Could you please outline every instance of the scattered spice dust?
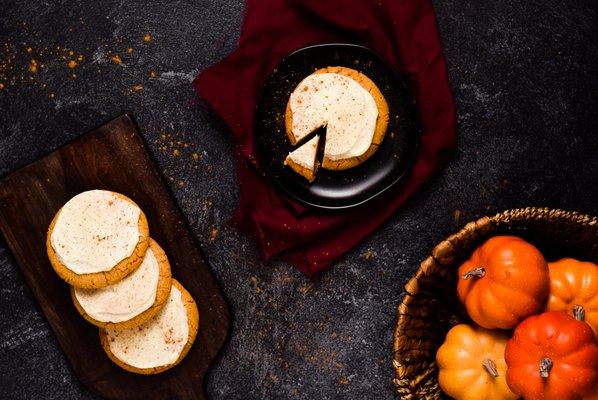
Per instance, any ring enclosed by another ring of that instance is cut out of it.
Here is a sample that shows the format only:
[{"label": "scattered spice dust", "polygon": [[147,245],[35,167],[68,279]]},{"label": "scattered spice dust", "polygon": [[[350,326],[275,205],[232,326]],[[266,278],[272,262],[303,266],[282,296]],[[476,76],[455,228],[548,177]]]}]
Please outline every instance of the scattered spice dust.
[{"label": "scattered spice dust", "polygon": [[176,138],[179,136],[184,136],[184,134],[174,134],[162,131],[161,131],[158,138],[154,140],[158,148],[163,154],[184,160],[188,160],[189,167],[199,171],[201,163],[200,162],[202,158],[202,154],[196,151],[193,144]]},{"label": "scattered spice dust", "polygon": [[[0,62],[0,80],[2,87],[15,86],[20,83],[36,87],[41,90],[48,90],[48,83],[43,81],[44,75],[39,76],[41,71],[49,72],[51,77],[56,71],[58,65],[71,71],[80,65],[86,57],[76,50],[54,43],[45,43],[42,36],[37,32],[30,29],[27,24],[23,24],[27,38],[27,42],[22,42],[18,45],[13,44],[9,39],[0,45],[0,49],[3,53]],[[70,72],[65,76],[72,79],[77,78],[77,74]],[[50,99],[55,98],[55,93],[45,94]],[[64,60],[64,64],[55,62]]]}]

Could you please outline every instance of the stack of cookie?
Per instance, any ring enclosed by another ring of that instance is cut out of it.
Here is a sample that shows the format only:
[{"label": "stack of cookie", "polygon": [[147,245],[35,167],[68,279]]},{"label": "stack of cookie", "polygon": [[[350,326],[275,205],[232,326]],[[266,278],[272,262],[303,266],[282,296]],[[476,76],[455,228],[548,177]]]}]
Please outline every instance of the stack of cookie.
[{"label": "stack of cookie", "polygon": [[158,373],[173,367],[181,361],[189,350],[198,332],[199,316],[196,304],[190,294],[172,277],[168,258],[162,249],[149,235],[148,222],[142,210],[130,199],[122,194],[101,190],[91,190],[79,194],[68,201],[57,213],[50,225],[47,237],[47,252],[53,268],[60,277],[71,285],[71,294],[75,307],[86,320],[100,328],[100,341],[109,358],[128,371],[144,374]]}]

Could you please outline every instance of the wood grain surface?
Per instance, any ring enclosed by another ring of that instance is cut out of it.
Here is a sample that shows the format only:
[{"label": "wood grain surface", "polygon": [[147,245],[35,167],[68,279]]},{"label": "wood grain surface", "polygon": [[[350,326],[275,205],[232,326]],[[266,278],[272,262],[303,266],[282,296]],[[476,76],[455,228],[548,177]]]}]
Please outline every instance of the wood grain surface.
[{"label": "wood grain surface", "polygon": [[[24,277],[50,324],[75,374],[88,389],[106,398],[121,399],[204,399],[203,382],[207,370],[226,340],[230,322],[228,307],[182,214],[165,186],[131,117],[123,115],[90,132],[39,160],[5,177],[0,183],[0,229],[20,268]],[[53,216],[63,204],[76,194],[89,189],[102,189],[120,192],[133,199],[143,209],[149,220],[150,234],[165,250],[169,258],[174,278],[180,281],[197,301],[200,314],[200,325],[197,339],[186,358],[176,367],[161,374],[150,376],[137,375],[124,371],[109,360],[100,346],[97,328],[86,322],[77,312],[71,301],[68,286],[53,271],[46,255],[45,240],[47,228]]]}]

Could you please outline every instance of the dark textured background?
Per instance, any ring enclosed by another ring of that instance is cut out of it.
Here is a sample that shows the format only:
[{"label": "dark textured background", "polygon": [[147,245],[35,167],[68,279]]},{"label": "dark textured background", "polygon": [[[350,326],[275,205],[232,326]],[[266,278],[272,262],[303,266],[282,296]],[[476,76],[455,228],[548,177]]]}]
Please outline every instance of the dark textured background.
[{"label": "dark textured background", "polygon": [[[212,398],[392,399],[391,339],[396,306],[403,293],[402,286],[435,243],[473,218],[516,206],[550,206],[598,214],[598,141],[597,114],[598,4],[593,0],[530,0],[487,2],[453,0],[435,1],[440,32],[458,112],[458,149],[449,164],[378,231],[313,283],[282,262],[261,262],[255,242],[224,225],[237,203],[231,136],[224,125],[197,101],[190,83],[196,73],[232,52],[238,36],[244,7],[240,0],[186,1],[46,1],[1,1],[0,6],[0,123],[0,175],[24,165],[121,112],[130,111],[135,115],[160,169],[168,177],[172,191],[189,220],[233,309],[234,321],[230,341],[209,375],[207,389]],[[94,398],[73,376],[4,242],[0,243],[0,397],[22,399]],[[66,64],[80,55],[84,57],[73,70]],[[37,61],[36,72],[30,72],[32,58]],[[110,59],[115,55],[121,56],[121,65]],[[153,36],[148,43],[142,39],[147,33]]]}]

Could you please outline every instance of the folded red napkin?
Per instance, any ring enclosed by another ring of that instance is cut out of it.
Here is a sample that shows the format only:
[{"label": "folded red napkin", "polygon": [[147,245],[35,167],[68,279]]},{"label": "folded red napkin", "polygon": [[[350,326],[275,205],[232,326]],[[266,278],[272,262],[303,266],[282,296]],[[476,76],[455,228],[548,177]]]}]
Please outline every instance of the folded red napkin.
[{"label": "folded red napkin", "polygon": [[[455,111],[439,40],[433,7],[428,0],[247,0],[244,21],[238,48],[221,62],[200,73],[193,82],[195,89],[221,116],[233,132],[236,144],[236,170],[240,193],[240,204],[232,221],[239,229],[256,234],[266,259],[276,254],[309,276],[319,272],[357,244],[392,215],[405,201],[447,158],[453,149],[455,140]],[[419,106],[423,130],[415,163],[402,183],[362,206],[350,209],[324,212],[305,208],[277,191],[262,173],[256,159],[253,137],[253,116],[259,92],[268,75],[285,56],[302,47],[325,42],[346,42],[362,44],[375,50],[408,76]]]}]

